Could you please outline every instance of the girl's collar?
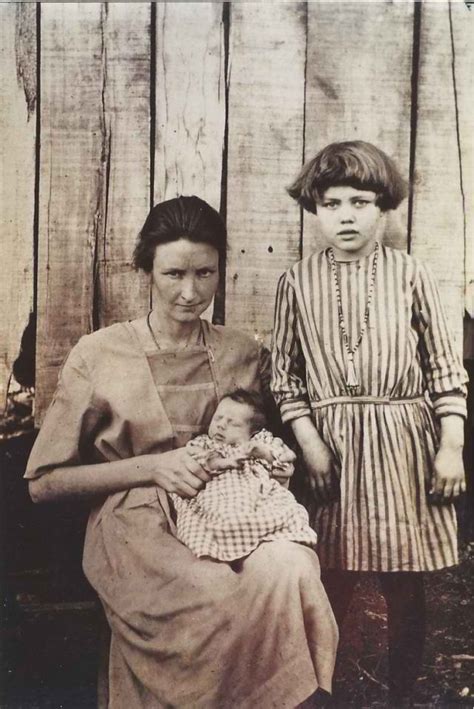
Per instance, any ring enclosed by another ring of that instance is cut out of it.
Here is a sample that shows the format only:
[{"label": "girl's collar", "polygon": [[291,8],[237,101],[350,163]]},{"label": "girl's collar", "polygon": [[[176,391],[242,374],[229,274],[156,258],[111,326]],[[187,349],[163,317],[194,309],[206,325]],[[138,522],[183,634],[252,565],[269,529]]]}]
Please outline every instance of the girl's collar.
[{"label": "girl's collar", "polygon": [[[382,244],[378,240],[374,243],[374,247],[371,252],[363,256],[358,257],[353,259],[338,259],[334,253],[334,260],[339,266],[339,264],[343,265],[348,264],[361,263],[362,261],[370,259],[374,255],[376,247],[375,244],[378,244],[379,253],[383,248]],[[329,261],[329,252],[332,247],[328,246],[324,251],[325,254]]]}]

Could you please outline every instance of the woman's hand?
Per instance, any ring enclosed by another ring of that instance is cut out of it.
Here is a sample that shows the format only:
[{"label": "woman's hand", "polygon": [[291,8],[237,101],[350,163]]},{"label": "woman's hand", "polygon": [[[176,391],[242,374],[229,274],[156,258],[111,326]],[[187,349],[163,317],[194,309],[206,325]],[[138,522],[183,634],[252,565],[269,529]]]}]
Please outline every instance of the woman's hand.
[{"label": "woman's hand", "polygon": [[432,502],[450,502],[466,490],[466,486],[462,453],[462,448],[458,446],[454,447],[445,444],[440,446],[434,461],[434,471],[429,492]]},{"label": "woman's hand", "polygon": [[210,474],[206,471],[198,461],[190,455],[188,451],[184,447],[153,456],[154,460],[153,468],[151,471],[153,482],[158,486],[169,492],[175,493],[182,497],[189,498],[194,497],[197,493],[211,478]]}]

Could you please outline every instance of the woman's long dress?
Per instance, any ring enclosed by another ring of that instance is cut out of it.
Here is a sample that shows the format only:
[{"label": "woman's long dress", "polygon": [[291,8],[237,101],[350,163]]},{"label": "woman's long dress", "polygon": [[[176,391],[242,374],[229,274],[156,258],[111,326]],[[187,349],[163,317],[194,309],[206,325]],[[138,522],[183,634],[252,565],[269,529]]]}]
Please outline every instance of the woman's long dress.
[{"label": "woman's long dress", "polygon": [[[198,559],[174,537],[167,496],[162,489],[141,487],[100,499],[90,514],[84,550],[84,571],[101,598],[112,633],[109,674],[109,692],[111,709],[152,709],[156,707],[191,707],[213,709],[224,707],[295,707],[319,686],[330,689],[338,633],[320,580],[317,556],[312,550],[291,542],[272,542],[257,548],[238,573],[225,564]],[[32,453],[26,476],[33,479],[54,467],[116,460],[174,449],[195,434],[206,430],[219,398],[235,388],[259,389],[261,378],[259,349],[254,341],[237,332],[203,323],[206,345],[182,351],[157,350],[146,327],[145,318],[131,323],[115,325],[82,338],[64,365],[57,391]]]},{"label": "woman's long dress", "polygon": [[[417,571],[437,569],[457,563],[456,513],[452,504],[432,505],[427,494],[433,472],[433,463],[439,440],[438,417],[449,414],[465,415],[465,374],[454,348],[432,276],[417,260],[404,253],[381,246],[368,326],[354,358],[360,389],[354,397],[346,386],[347,360],[342,343],[334,282],[326,250],[302,260],[281,277],[278,290],[274,334],[272,388],[285,422],[308,414],[335,457],[340,485],[339,500],[317,507],[314,522],[319,541],[317,547],[322,567],[364,571]],[[373,264],[373,254],[358,260],[337,263],[343,312],[350,343],[355,344],[362,325]]]}]

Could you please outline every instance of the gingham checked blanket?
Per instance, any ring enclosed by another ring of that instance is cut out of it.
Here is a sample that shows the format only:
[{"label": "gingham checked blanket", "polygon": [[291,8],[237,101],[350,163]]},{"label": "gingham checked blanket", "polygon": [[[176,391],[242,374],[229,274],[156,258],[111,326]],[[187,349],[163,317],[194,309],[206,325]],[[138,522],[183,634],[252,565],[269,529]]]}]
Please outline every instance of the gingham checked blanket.
[{"label": "gingham checked blanket", "polygon": [[[171,495],[177,514],[177,537],[198,556],[205,556],[222,561],[237,560],[250,554],[261,542],[283,539],[315,546],[317,538],[315,532],[309,526],[308,515],[304,507],[297,503],[292,493],[270,476],[287,464],[279,463],[277,457],[273,464],[261,458],[248,458],[236,465],[235,459],[238,454],[238,447],[216,442],[204,434],[189,442],[188,451],[212,471],[212,461],[216,459],[216,453],[220,458],[220,464],[227,459],[231,467],[211,479],[195,498],[183,499],[175,494]],[[276,441],[268,431],[260,431],[251,439],[271,445]]]}]

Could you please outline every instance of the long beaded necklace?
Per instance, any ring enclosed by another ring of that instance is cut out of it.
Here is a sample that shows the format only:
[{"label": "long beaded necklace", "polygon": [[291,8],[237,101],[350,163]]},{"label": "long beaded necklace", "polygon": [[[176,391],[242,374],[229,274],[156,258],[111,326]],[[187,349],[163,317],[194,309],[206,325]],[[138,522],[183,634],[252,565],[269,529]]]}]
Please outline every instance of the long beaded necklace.
[{"label": "long beaded necklace", "polygon": [[346,381],[346,385],[351,395],[357,395],[359,388],[359,384],[354,365],[354,355],[358,348],[361,342],[367,327],[375,284],[379,250],[379,243],[375,242],[370,282],[365,310],[362,325],[357,339],[355,345],[351,348],[344,319],[342,306],[341,291],[339,281],[336,261],[333,249],[329,248],[327,253],[331,268],[335,287],[338,312],[338,323],[347,357],[348,361]]}]

